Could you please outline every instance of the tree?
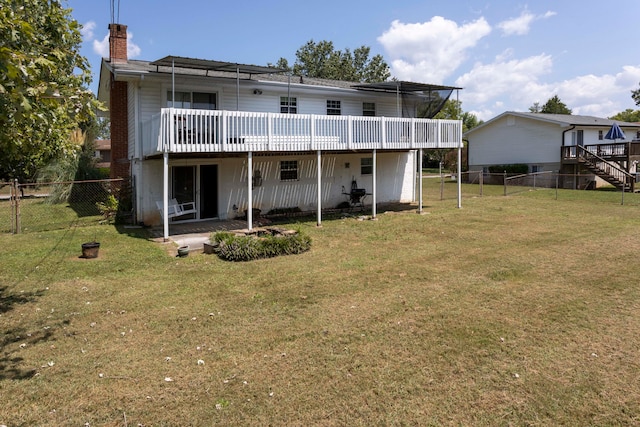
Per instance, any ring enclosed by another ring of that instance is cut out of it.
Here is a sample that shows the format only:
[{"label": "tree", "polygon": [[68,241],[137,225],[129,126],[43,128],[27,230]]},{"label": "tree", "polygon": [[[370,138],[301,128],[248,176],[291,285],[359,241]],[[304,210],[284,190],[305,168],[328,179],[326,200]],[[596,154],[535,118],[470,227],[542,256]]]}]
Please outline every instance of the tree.
[{"label": "tree", "polygon": [[624,111],[617,114],[608,118],[612,120],[616,120],[626,122],[640,122],[640,110],[627,109]]},{"label": "tree", "polygon": [[631,91],[632,93],[632,98],[637,106],[640,106],[640,87],[639,89]]},{"label": "tree", "polygon": [[530,112],[538,113],[557,114],[572,114],[572,110],[567,107],[560,99],[557,94],[548,100],[541,108],[538,102],[535,102],[529,109]]},{"label": "tree", "polygon": [[[461,106],[461,101],[449,99],[445,103],[444,107],[436,114],[435,119],[441,119],[462,120],[463,126],[462,132],[464,133],[473,128],[478,126],[483,123],[474,114],[467,112],[463,112]],[[441,161],[445,167],[452,168],[457,161],[457,155],[456,150],[448,149],[432,149],[424,151],[423,164],[428,164],[436,167]]]},{"label": "tree", "polygon": [[81,39],[79,23],[71,18],[70,9],[64,9],[58,0],[0,0],[0,179],[17,178],[23,180],[33,179],[39,169],[54,159],[71,155],[80,148],[70,135],[82,121],[92,120],[99,103],[87,88],[91,80],[88,61],[79,54]]},{"label": "tree", "polygon": [[463,134],[483,123],[483,121],[479,120],[474,114],[467,112],[463,112],[461,107],[462,103],[461,101],[449,99],[441,110],[434,118],[437,119],[443,119],[462,120],[463,124]]},{"label": "tree", "polygon": [[370,47],[362,46],[352,51],[347,48],[343,51],[335,50],[332,42],[328,41],[315,42],[311,40],[296,51],[296,61],[291,68],[285,58],[281,58],[276,62],[276,67],[292,71],[296,75],[337,80],[372,83],[386,81],[391,75],[387,64],[381,55],[376,55],[370,58]]},{"label": "tree", "polygon": [[529,106],[529,111],[533,113],[540,113],[542,107],[541,107],[539,102],[534,102],[534,103],[530,108]]}]

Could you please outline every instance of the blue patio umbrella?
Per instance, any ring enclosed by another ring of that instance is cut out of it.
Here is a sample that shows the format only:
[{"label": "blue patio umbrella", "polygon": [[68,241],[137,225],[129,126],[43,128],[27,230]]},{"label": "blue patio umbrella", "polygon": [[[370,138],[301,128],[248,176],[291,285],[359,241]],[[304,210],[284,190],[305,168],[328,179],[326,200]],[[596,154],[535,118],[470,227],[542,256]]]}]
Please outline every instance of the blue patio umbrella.
[{"label": "blue patio umbrella", "polygon": [[604,138],[609,140],[626,139],[626,137],[624,133],[621,129],[618,124],[614,122],[613,124],[607,133]]}]

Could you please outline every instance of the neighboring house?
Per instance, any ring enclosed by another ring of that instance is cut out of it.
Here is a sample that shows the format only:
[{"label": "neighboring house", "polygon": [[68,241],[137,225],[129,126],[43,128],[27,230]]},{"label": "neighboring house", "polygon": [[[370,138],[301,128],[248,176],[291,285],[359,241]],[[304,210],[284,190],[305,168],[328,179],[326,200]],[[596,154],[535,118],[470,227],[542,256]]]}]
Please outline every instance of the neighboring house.
[{"label": "neighboring house", "polygon": [[[464,134],[464,138],[468,140],[468,170],[483,170],[487,173],[489,166],[513,164],[528,164],[530,173],[550,171],[569,175],[585,174],[580,182],[570,179],[564,179],[564,187],[581,188],[594,182],[595,175],[616,186],[622,186],[621,182],[625,182],[625,174],[635,174],[637,162],[640,158],[640,123],[628,123],[590,116],[513,112],[505,112]],[[626,140],[609,140],[604,138],[614,123],[618,124],[625,134]]]},{"label": "neighboring house", "polygon": [[169,56],[153,62],[128,60],[126,53],[127,26],[110,24],[110,59],[102,61],[98,98],[107,104],[111,121],[111,177],[130,177],[136,221],[151,225],[163,223],[166,239],[169,222],[232,218],[246,214],[250,230],[254,208],[266,213],[271,210],[297,208],[303,211],[318,211],[318,222],[323,208],[334,208],[345,201],[362,202],[362,194],[375,213],[376,203],[415,201],[416,197],[418,159],[425,148],[462,148],[462,122],[457,120],[415,119],[417,110],[427,111],[432,118],[456,88],[407,82],[388,82],[373,84],[332,81],[285,75],[276,68]]},{"label": "neighboring house", "polygon": [[95,140],[95,147],[94,156],[97,160],[96,167],[100,168],[104,168],[108,169],[110,167],[111,159],[111,140]]}]

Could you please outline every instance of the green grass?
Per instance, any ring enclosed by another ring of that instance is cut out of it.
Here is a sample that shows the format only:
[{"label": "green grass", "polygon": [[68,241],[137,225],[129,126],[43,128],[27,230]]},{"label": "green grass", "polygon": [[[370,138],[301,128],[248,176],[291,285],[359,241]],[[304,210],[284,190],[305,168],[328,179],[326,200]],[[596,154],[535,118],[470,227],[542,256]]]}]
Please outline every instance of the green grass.
[{"label": "green grass", "polygon": [[[15,425],[350,425],[639,425],[640,416],[639,358],[640,298],[637,227],[638,203],[624,206],[605,192],[560,192],[558,200],[546,190],[505,197],[472,195],[478,190],[466,187],[462,210],[451,197],[441,201],[432,194],[439,185],[425,187],[425,215],[412,211],[380,213],[377,222],[336,217],[317,228],[313,219],[292,224],[313,238],[312,250],[303,254],[239,263],[225,262],[212,255],[195,254],[175,259],[166,246],[106,225],[0,236],[0,323],[3,337],[0,346],[0,424]],[[95,239],[101,242],[99,259],[79,259],[81,243]]]}]

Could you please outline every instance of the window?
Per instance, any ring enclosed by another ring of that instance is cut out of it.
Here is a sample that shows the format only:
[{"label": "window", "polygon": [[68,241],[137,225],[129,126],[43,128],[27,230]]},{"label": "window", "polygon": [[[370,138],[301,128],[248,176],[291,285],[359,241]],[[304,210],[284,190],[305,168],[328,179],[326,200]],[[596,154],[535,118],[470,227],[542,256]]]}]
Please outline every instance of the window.
[{"label": "window", "polygon": [[167,96],[167,106],[170,107],[190,109],[194,109],[213,110],[217,109],[216,94],[214,93],[189,92],[175,91],[175,102],[173,102],[172,91],[168,91]]},{"label": "window", "polygon": [[280,162],[280,181],[294,181],[298,180],[298,160],[287,160]]},{"label": "window", "polygon": [[603,132],[604,131],[600,130],[598,132],[598,140],[603,140]]},{"label": "window", "polygon": [[367,102],[363,102],[363,116],[376,116],[376,107],[375,103]]},{"label": "window", "polygon": [[295,97],[280,97],[280,112],[283,113],[297,114],[297,98]]},{"label": "window", "polygon": [[373,160],[372,156],[367,158],[361,158],[361,175],[371,175],[373,172]]},{"label": "window", "polygon": [[341,115],[341,101],[337,100],[327,100],[327,115]]},{"label": "window", "polygon": [[531,172],[534,173],[542,172],[543,169],[544,168],[538,165],[532,165],[531,168]]}]

